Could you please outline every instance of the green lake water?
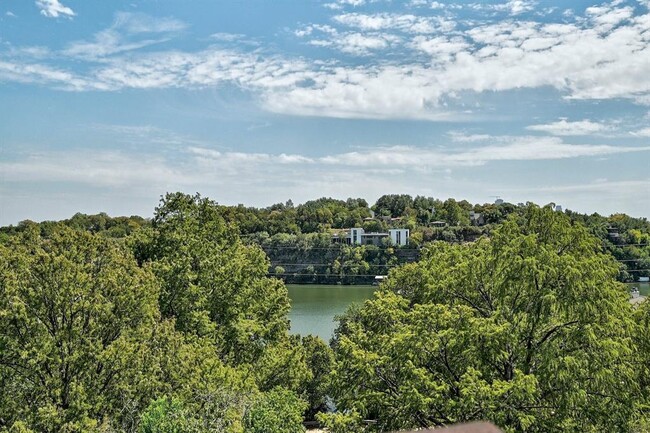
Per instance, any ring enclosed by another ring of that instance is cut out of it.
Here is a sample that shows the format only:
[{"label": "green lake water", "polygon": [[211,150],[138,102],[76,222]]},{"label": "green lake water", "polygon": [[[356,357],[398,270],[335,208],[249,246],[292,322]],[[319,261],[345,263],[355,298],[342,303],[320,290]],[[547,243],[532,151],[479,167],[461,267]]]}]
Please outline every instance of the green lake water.
[{"label": "green lake water", "polygon": [[[328,343],[336,326],[335,317],[345,312],[350,305],[356,303],[361,303],[367,299],[371,298],[376,287],[372,286],[338,285],[287,285],[291,306],[289,317],[291,324],[291,332],[303,335],[312,334],[320,337]],[[631,283],[630,286],[637,286],[642,295],[650,296],[650,283]]]},{"label": "green lake water", "polygon": [[291,332],[303,335],[312,334],[320,337],[328,343],[336,326],[334,317],[345,312],[349,306],[355,303],[361,303],[367,299],[371,298],[376,286],[340,285],[287,285],[291,306],[289,317],[291,324]]}]

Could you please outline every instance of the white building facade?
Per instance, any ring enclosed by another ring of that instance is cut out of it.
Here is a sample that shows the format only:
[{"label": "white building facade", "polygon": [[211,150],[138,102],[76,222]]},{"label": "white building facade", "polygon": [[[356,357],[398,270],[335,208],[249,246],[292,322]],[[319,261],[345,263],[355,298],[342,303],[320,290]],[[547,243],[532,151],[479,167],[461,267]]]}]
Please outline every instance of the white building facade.
[{"label": "white building facade", "polygon": [[389,233],[391,240],[394,245],[403,246],[408,245],[408,242],[410,233],[410,229],[390,229]]},{"label": "white building facade", "polygon": [[404,246],[408,244],[410,233],[409,229],[391,229],[388,233],[370,232],[365,232],[363,228],[350,228],[345,238],[337,234],[332,236],[333,242],[338,243],[345,243],[355,245],[369,245],[382,246],[382,240],[388,238],[390,239],[392,244],[398,246]]}]

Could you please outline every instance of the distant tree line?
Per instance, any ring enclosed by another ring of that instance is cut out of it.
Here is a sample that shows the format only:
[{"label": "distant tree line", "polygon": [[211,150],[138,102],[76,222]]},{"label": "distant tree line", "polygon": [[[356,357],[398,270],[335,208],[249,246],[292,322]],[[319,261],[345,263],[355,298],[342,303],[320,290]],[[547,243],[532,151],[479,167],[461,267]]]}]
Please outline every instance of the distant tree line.
[{"label": "distant tree line", "polygon": [[[403,252],[388,243],[380,246],[381,251],[371,246],[332,246],[331,235],[344,229],[361,226],[366,232],[385,232],[392,228],[408,228],[411,232],[408,249],[416,249],[434,241],[454,243],[472,242],[487,234],[513,214],[522,215],[528,204],[497,203],[472,204],[465,200],[457,201],[451,198],[443,201],[431,197],[390,194],[381,196],[372,206],[362,198],[349,198],[345,200],[322,198],[295,205],[291,200],[264,208],[215,205],[219,214],[241,237],[244,243],[260,245],[271,259],[269,273],[283,278],[290,283],[369,283],[373,278],[360,275],[383,275],[393,265],[414,261],[419,255]],[[650,222],[645,218],[634,218],[621,213],[603,217],[596,213],[588,215],[566,210],[565,214],[573,221],[582,223],[603,242],[607,249],[621,264],[620,281],[634,281],[643,276],[650,276]],[[24,221],[17,225],[0,228],[0,242],[32,225],[37,225],[44,236],[58,224],[108,237],[122,238],[151,225],[151,220],[137,216],[125,217],[110,217],[106,214],[86,215],[78,213],[69,219],[58,222],[47,221],[39,223]],[[470,219],[470,212],[481,218]]]}]

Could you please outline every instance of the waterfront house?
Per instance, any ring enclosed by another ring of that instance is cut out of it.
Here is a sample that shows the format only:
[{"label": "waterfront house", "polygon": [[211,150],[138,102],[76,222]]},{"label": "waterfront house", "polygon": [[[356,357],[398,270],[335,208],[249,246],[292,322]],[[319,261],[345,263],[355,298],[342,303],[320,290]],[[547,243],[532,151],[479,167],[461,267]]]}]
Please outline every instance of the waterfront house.
[{"label": "waterfront house", "polygon": [[392,229],[387,232],[365,232],[363,228],[356,227],[350,229],[344,233],[339,232],[332,234],[332,243],[342,243],[354,245],[370,245],[381,246],[385,239],[389,239],[393,245],[402,246],[407,246],[410,235],[410,229]]}]

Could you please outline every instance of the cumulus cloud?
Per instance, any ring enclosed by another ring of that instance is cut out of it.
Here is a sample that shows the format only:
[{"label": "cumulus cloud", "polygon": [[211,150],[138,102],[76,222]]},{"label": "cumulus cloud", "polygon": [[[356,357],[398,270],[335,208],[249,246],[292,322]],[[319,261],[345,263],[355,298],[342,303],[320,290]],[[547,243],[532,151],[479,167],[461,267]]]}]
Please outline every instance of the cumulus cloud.
[{"label": "cumulus cloud", "polygon": [[347,13],[338,15],[333,18],[338,23],[363,30],[369,30],[373,31],[384,30],[397,30],[409,33],[422,34],[453,30],[456,25],[455,21],[440,17],[426,17],[409,14],[380,13],[371,15],[356,13]]},{"label": "cumulus cloud", "polygon": [[[312,36],[308,44],[321,47],[328,47],[339,51],[348,54],[363,56],[379,51],[384,50],[399,43],[402,39],[395,35],[379,32],[363,32],[365,33],[351,31],[341,32],[331,26],[323,25],[310,25],[294,32],[298,37]],[[315,36],[318,31],[319,36]]]},{"label": "cumulus cloud", "polygon": [[558,121],[546,124],[528,125],[526,129],[536,131],[546,132],[558,136],[570,136],[595,135],[613,131],[615,128],[611,125],[588,120],[574,121],[567,121],[565,118]]},{"label": "cumulus cloud", "polygon": [[72,17],[76,15],[74,11],[70,8],[60,3],[59,0],[36,0],[36,6],[40,9],[40,13],[44,16],[53,18],[57,18],[61,16],[68,17]]},{"label": "cumulus cloud", "polygon": [[412,39],[410,46],[411,48],[425,53],[433,57],[440,59],[446,59],[451,56],[466,49],[470,48],[470,44],[462,37],[454,36],[450,37],[446,36],[440,36],[430,37],[419,35]]},{"label": "cumulus cloud", "polygon": [[[572,22],[540,22],[524,20],[507,20],[470,23],[460,28],[447,18],[390,13],[367,14],[349,13],[335,15],[333,19],[342,29],[326,24],[311,24],[295,31],[309,43],[329,47],[348,54],[365,55],[389,49],[401,57],[375,58],[362,64],[348,64],[336,58],[322,61],[278,55],[263,49],[247,50],[242,47],[226,49],[221,46],[209,46],[197,51],[153,51],[131,55],[135,50],[164,41],[185,27],[181,21],[129,14],[117,15],[113,26],[95,35],[94,40],[71,43],[63,54],[88,61],[86,71],[74,73],[43,63],[31,63],[22,59],[0,57],[0,79],[48,84],[71,90],[117,90],[125,88],[194,88],[229,84],[250,91],[264,108],[273,112],[297,115],[379,119],[398,118],[441,120],[460,117],[462,109],[454,105],[456,94],[514,91],[521,89],[551,88],[567,99],[627,99],[639,104],[650,104],[650,14],[630,15],[629,6],[606,4],[587,10],[583,17]],[[586,128],[594,125],[570,125]]]},{"label": "cumulus cloud", "polygon": [[517,15],[534,10],[537,3],[536,1],[524,0],[510,0],[504,3],[488,3],[484,2],[478,3],[471,3],[467,5],[468,8],[477,11],[484,11],[498,13],[507,13],[512,16]]}]

